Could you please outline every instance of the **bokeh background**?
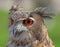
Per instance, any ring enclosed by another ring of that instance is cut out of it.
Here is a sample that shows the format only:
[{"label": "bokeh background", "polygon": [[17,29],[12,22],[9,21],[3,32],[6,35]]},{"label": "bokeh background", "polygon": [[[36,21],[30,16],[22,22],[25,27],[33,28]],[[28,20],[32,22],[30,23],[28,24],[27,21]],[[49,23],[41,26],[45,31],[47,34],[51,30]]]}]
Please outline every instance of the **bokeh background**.
[{"label": "bokeh background", "polygon": [[[30,10],[31,11],[37,7],[47,7],[48,10],[52,12],[54,12],[55,15],[53,19],[45,19],[46,27],[47,25],[49,35],[53,41],[55,46],[58,47],[60,47],[60,0],[21,0],[20,2],[20,6],[24,8],[25,12],[26,10]],[[10,9],[13,3],[12,4],[12,0],[0,0],[0,47],[6,47],[6,45],[8,41],[9,34],[8,25],[9,17],[8,12],[9,14],[9,9]]]}]

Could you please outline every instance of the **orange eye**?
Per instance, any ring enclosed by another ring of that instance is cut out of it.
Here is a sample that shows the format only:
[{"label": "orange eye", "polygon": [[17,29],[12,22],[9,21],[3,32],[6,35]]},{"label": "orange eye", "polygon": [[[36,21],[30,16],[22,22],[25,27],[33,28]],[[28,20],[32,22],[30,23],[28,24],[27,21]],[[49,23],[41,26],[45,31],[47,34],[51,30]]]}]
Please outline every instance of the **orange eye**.
[{"label": "orange eye", "polygon": [[25,19],[27,20],[23,20],[23,24],[27,26],[29,26],[33,24],[33,20],[31,19]]},{"label": "orange eye", "polygon": [[10,23],[11,25],[15,22],[14,21],[11,17],[10,19]]}]

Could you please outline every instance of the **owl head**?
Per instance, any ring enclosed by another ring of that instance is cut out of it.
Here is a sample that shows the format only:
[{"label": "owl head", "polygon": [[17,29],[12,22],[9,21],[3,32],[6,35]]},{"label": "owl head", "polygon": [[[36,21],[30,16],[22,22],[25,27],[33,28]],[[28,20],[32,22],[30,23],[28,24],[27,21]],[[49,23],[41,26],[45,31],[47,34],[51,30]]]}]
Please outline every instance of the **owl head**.
[{"label": "owl head", "polygon": [[30,11],[26,11],[20,10],[22,9],[15,6],[12,6],[12,8],[10,10],[9,16],[10,14],[9,21],[9,27],[10,33],[12,36],[13,37],[15,38],[13,39],[18,39],[22,40],[26,38],[33,38],[39,40],[40,40],[44,37],[41,36],[43,36],[47,33],[44,31],[45,24],[44,23],[44,18],[51,18],[50,14],[51,16],[52,14],[47,12],[46,9],[47,8],[43,8],[41,7],[37,8],[33,11],[28,12]]}]

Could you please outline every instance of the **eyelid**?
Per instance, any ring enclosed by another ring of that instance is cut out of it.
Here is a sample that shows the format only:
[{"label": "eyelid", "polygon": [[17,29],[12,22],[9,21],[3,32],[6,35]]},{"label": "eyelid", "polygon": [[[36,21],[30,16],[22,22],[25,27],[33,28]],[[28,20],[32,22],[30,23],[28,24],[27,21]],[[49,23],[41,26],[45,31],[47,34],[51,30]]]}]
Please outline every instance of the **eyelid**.
[{"label": "eyelid", "polygon": [[35,22],[30,26],[28,27],[32,27],[36,22],[36,20],[34,18],[30,17],[28,18],[31,19]]},{"label": "eyelid", "polygon": [[32,20],[35,21],[35,19],[31,17],[28,18]]},{"label": "eyelid", "polygon": [[[31,17],[28,18],[24,20],[23,19],[23,24],[28,27],[30,27],[34,25],[35,21],[35,19]],[[30,20],[30,22],[28,24],[27,21]],[[31,22],[32,22],[32,23],[31,24]]]},{"label": "eyelid", "polygon": [[[20,18],[16,21],[18,22],[23,20],[28,19],[28,18]],[[29,17],[29,19],[33,19],[31,20],[35,21],[35,19],[31,17]]]}]

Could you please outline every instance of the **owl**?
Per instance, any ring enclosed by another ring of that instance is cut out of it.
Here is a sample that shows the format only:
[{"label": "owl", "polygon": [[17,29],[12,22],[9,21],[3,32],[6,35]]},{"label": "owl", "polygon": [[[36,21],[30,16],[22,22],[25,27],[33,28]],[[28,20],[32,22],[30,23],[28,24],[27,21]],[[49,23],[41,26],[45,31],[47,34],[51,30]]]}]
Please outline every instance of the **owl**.
[{"label": "owl", "polygon": [[41,7],[37,8],[33,11],[26,11],[20,10],[22,9],[15,6],[12,6],[11,10],[10,8],[9,19],[9,29],[10,33],[8,42],[7,47],[55,47],[53,44],[53,43],[48,34],[48,31],[46,26],[44,22],[44,18],[51,18],[50,14],[51,15],[53,14],[51,14],[47,12],[46,13],[46,8]]}]

